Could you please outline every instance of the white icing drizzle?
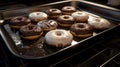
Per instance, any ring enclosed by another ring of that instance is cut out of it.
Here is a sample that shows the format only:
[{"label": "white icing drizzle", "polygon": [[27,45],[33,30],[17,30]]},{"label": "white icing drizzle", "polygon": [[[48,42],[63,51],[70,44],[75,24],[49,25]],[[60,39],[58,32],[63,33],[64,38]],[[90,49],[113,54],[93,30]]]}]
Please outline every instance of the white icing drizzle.
[{"label": "white icing drizzle", "polygon": [[70,45],[73,39],[73,35],[68,31],[60,29],[55,29],[57,30],[52,30],[48,32],[45,36],[45,39],[48,44],[58,47],[62,44],[63,47]]},{"label": "white icing drizzle", "polygon": [[89,17],[87,13],[83,11],[77,11],[71,14],[73,15],[70,15],[78,21],[87,21],[88,17]]},{"label": "white icing drizzle", "polygon": [[98,29],[102,29],[109,28],[111,24],[108,20],[103,18],[91,16],[89,16],[88,23],[89,24],[95,28]]},{"label": "white icing drizzle", "polygon": [[42,28],[49,28],[53,26],[57,26],[57,22],[53,20],[42,20],[44,21],[40,21],[36,24]]},{"label": "white icing drizzle", "polygon": [[34,12],[30,13],[28,17],[33,20],[36,19],[41,19],[48,18],[48,15],[46,13],[42,12]]}]

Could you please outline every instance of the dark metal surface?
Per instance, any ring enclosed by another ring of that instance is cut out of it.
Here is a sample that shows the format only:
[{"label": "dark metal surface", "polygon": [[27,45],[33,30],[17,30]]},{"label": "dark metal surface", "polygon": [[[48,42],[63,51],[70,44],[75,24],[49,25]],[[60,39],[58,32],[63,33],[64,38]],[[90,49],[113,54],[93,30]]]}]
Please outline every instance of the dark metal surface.
[{"label": "dark metal surface", "polygon": [[120,9],[120,5],[118,6],[114,6],[107,4],[109,0],[101,0],[103,1],[99,0],[85,0],[88,1],[100,4],[108,6],[115,8]]},{"label": "dark metal surface", "polygon": [[[110,7],[104,5],[98,4],[92,2],[86,1],[82,1],[84,2],[81,2],[77,5],[80,6],[80,9],[90,11],[88,12],[92,12],[96,14],[104,17],[115,21],[120,22],[120,16],[119,18],[120,14],[120,9],[118,9]],[[86,5],[85,3],[90,3]]]}]

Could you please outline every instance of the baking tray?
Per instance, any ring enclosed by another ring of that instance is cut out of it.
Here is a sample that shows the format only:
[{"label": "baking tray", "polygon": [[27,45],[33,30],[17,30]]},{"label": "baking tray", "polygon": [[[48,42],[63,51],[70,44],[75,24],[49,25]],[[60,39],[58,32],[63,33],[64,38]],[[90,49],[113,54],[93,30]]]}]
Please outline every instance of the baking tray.
[{"label": "baking tray", "polygon": [[[74,54],[65,59],[60,61],[57,63],[50,66],[51,67],[64,67],[62,66],[71,67],[120,67],[120,58],[119,60],[120,56],[120,49],[119,51],[120,47],[120,26],[117,27],[109,31],[108,32],[101,35],[99,35],[105,38],[103,39],[99,38],[101,39],[100,41],[96,41],[95,43],[95,41],[92,43],[90,43],[95,45],[93,45],[87,49],[81,52],[82,51],[78,51]],[[113,32],[115,33],[112,33]],[[84,44],[85,46],[85,43]]]},{"label": "baking tray", "polygon": [[[100,36],[99,35],[103,34],[117,26],[118,26],[118,25],[120,21],[120,11],[117,9],[97,4],[86,1],[60,1],[58,2],[57,2],[41,5],[31,7],[23,9],[7,11],[3,11],[2,13],[2,17],[4,18],[3,22],[0,26],[0,33],[7,46],[11,53],[18,57],[25,59],[42,59],[54,56],[59,57],[57,56],[62,57],[66,55],[72,54],[72,50],[73,51],[79,47],[81,47],[81,43],[84,42],[86,42],[93,39],[98,40],[95,38]],[[44,11],[49,8],[56,8],[60,9],[64,6],[66,6],[69,5],[76,7],[79,10],[83,10],[89,12],[91,12],[93,14],[98,15],[105,18],[109,20],[113,25],[112,27],[103,31],[98,31],[94,33],[98,33],[94,36],[92,36],[85,39],[75,38],[74,39],[74,40],[71,45],[72,46],[70,46],[63,48],[57,48],[49,46],[44,44],[44,36],[37,40],[38,41],[31,42],[29,41],[23,42],[19,36],[18,35],[16,31],[11,30],[11,29],[7,23],[8,23],[10,18],[12,17],[19,16],[26,16],[30,13],[34,11]],[[38,47],[32,46],[33,47],[29,49],[30,48],[27,46],[22,46],[25,44],[29,44],[36,45],[36,43]],[[85,48],[87,48],[91,46],[92,45],[89,45],[85,46]],[[113,13],[112,15],[110,14]],[[25,48],[29,48],[27,49]]]}]

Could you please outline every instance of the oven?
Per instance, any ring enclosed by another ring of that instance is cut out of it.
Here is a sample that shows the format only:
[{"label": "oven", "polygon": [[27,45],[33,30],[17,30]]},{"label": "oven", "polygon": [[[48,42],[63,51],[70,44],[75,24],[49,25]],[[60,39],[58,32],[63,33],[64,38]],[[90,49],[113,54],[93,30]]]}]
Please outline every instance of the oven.
[{"label": "oven", "polygon": [[[16,47],[16,41],[13,40],[16,40],[11,38],[14,36],[13,34],[9,35],[11,31],[7,30],[9,27],[6,22],[2,23],[2,21],[1,21],[0,26],[0,32],[1,36],[0,45],[1,45],[0,50],[0,65],[3,67],[35,67],[33,66],[40,67],[80,67],[119,67],[120,65],[120,59],[119,61],[120,55],[120,49],[119,51],[120,45],[119,47],[120,41],[120,24],[119,26],[120,18],[120,10],[116,8],[114,8],[99,4],[87,1],[81,1],[77,0],[79,1],[62,1],[54,2],[50,3],[42,1],[40,3],[38,2],[24,1],[20,1],[20,5],[13,5],[10,9],[10,6],[4,7],[6,8],[1,8],[0,17],[1,20],[5,19],[14,16],[27,14],[27,12],[43,10],[41,8],[47,9],[51,7],[60,8],[66,5],[71,5],[75,7],[80,10],[83,10],[87,12],[93,13],[109,20],[115,24],[112,28],[105,30],[101,32],[94,36],[82,40],[76,45],[71,46],[58,51],[59,50],[54,50],[52,51],[50,47],[50,49],[52,54],[48,55],[44,57],[29,57],[21,55],[17,52]],[[18,4],[18,2],[14,3],[10,3],[9,5],[14,4]],[[39,5],[42,3],[43,5]],[[22,2],[22,6],[21,4]],[[43,4],[44,2],[45,4]],[[16,35],[15,37],[17,37]],[[22,13],[19,13],[20,12]],[[19,38],[18,39],[19,41]]]}]

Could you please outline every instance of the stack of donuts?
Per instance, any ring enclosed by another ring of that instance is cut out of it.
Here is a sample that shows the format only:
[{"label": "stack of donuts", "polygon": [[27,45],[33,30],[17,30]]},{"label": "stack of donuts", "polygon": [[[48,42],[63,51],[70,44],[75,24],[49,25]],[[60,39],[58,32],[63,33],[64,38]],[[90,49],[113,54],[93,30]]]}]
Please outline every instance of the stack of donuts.
[{"label": "stack of donuts", "polygon": [[[46,12],[39,11],[41,12],[32,12],[27,16],[20,16],[14,17],[10,19],[10,23],[9,23],[11,28],[19,30],[20,37],[27,40],[35,40],[40,38],[43,34],[44,32],[45,36],[45,42],[49,45],[56,47],[65,47],[71,45],[72,41],[73,41],[73,37],[84,38],[86,38],[92,36],[95,29],[98,30],[103,30],[109,28],[111,25],[111,23],[107,20],[98,16],[88,13],[84,11],[77,10],[75,7],[71,6],[65,6],[60,9],[55,8],[51,8],[44,11]],[[69,28],[68,30],[62,28],[58,28],[58,26],[62,27]]]}]

